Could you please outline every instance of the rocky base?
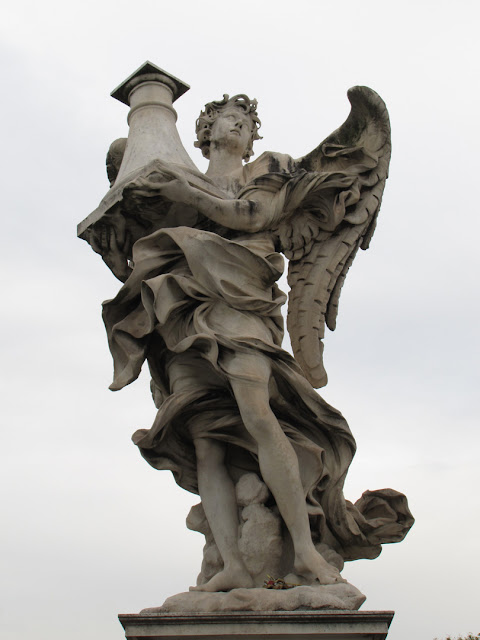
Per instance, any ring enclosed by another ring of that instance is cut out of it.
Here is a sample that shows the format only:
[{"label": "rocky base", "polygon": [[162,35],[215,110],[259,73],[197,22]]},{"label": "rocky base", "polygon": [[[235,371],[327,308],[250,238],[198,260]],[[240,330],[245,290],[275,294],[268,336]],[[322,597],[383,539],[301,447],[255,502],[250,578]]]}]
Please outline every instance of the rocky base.
[{"label": "rocky base", "polygon": [[228,592],[186,592],[169,597],[162,606],[143,609],[140,614],[169,613],[203,613],[233,611],[273,611],[318,610],[322,609],[339,610],[358,610],[366,598],[356,587],[347,583],[313,586],[301,586],[284,590],[277,590],[261,588],[242,588],[234,589]]},{"label": "rocky base", "polygon": [[[255,473],[245,473],[235,486],[238,507],[239,527],[238,549],[255,587],[261,587],[268,576],[272,576],[284,578],[293,572],[294,555],[291,538],[274,503],[267,487]],[[205,537],[202,567],[197,579],[197,585],[203,585],[224,569],[223,561],[206,518],[202,502],[191,508],[186,524],[189,529],[202,533]],[[344,564],[343,558],[334,550],[325,544],[318,542],[314,546],[327,562],[340,571],[342,571]],[[295,576],[290,582],[305,585],[306,581]]]}]

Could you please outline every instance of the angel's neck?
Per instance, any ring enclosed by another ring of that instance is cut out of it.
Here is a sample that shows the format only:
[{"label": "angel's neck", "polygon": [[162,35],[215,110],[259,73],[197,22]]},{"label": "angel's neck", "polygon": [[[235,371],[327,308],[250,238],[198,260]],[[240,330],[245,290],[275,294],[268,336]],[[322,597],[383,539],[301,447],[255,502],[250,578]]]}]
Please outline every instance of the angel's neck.
[{"label": "angel's neck", "polygon": [[219,148],[211,151],[209,166],[206,175],[214,180],[219,178],[232,177],[230,178],[242,179],[243,175],[243,169],[242,158],[237,154],[239,153],[232,154],[230,150],[225,148]]}]

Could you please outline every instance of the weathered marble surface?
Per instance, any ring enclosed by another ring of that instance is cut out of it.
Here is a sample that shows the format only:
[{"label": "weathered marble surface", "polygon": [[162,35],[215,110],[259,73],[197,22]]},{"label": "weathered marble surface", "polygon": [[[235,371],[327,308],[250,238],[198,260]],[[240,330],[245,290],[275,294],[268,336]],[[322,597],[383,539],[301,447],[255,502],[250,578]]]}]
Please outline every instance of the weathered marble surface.
[{"label": "weathered marble surface", "polygon": [[338,610],[357,610],[362,605],[366,598],[357,588],[347,583],[312,586],[301,586],[286,590],[277,590],[260,588],[236,589],[224,593],[192,592],[181,593],[168,598],[161,607],[145,608],[141,613],[146,614],[155,613],[194,612],[198,613],[220,611],[286,611],[327,609]]},{"label": "weathered marble surface", "polygon": [[[96,210],[77,229],[123,284],[115,298],[104,303],[103,317],[114,362],[113,391],[134,382],[146,361],[152,376],[151,390],[158,412],[151,429],[139,429],[132,438],[152,467],[171,470],[179,486],[200,495],[202,503],[189,514],[188,526],[206,535],[204,560],[195,590],[212,592],[250,589],[249,603],[273,597],[294,602],[298,594],[314,594],[349,591],[340,574],[345,560],[377,557],[383,543],[401,541],[413,523],[404,495],[390,489],[367,491],[355,505],[344,498],[343,483],[355,450],[355,441],[343,416],[313,389],[327,384],[322,352],[325,325],[334,330],[340,292],[348,270],[359,248],[367,249],[375,227],[390,160],[390,129],[387,111],[381,98],[367,87],[354,87],[349,93],[352,110],[347,122],[302,159],[268,151],[249,163],[260,128],[256,101],[242,95],[208,103],[196,123],[197,145],[210,163],[205,175],[198,172],[179,139],[172,104],[187,85],[148,62],[128,78],[112,95],[130,105],[128,140],[117,140],[108,152],[107,167],[111,188]],[[328,585],[328,591],[301,588],[255,598],[256,590],[268,573],[307,585]],[[286,299],[276,283],[285,268],[281,252],[289,259],[288,326],[295,358],[282,349],[283,327],[281,308]]]}]

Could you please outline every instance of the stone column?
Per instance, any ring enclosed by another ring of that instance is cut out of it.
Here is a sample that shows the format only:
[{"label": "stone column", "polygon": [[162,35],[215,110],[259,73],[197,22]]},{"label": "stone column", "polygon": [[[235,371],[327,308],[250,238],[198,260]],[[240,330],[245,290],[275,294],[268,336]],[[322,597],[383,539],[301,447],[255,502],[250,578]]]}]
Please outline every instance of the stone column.
[{"label": "stone column", "polygon": [[[140,215],[145,223],[145,209],[140,204],[137,208],[124,201],[125,187],[132,181],[144,175],[153,161],[160,160],[183,172],[186,178],[193,187],[221,198],[224,194],[216,188],[214,184],[199,171],[189,156],[182,143],[176,125],[177,115],[172,103],[190,88],[187,84],[153,64],[147,61],[118,86],[110,95],[130,107],[127,119],[129,126],[129,133],[122,162],[114,183],[93,212],[77,226],[77,235],[91,244],[92,239],[126,227],[121,218],[127,218],[130,233],[135,225],[135,219]],[[159,226],[191,226],[191,211],[182,211],[177,206],[173,222],[165,217],[171,206],[170,201],[158,205],[157,210],[146,215],[151,223],[150,234]],[[145,228],[141,227],[142,231],[141,235],[145,235]],[[133,241],[138,239],[133,232]]]},{"label": "stone column", "polygon": [[114,90],[111,96],[131,107],[127,119],[129,126],[128,139],[124,158],[114,186],[118,186],[133,174],[153,160],[158,159],[166,162],[178,164],[190,169],[197,170],[182,144],[176,126],[177,115],[172,103],[188,90],[189,86],[150,62],[146,62]]}]

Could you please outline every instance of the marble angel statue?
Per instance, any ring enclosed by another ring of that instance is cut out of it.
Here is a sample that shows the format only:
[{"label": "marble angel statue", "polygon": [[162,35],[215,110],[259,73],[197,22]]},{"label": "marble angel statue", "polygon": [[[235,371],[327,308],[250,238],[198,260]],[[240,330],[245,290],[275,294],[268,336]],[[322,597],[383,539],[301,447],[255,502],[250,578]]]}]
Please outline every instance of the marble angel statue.
[{"label": "marble angel statue", "polygon": [[[222,569],[194,589],[213,592],[256,586],[238,547],[239,513],[234,484],[246,473],[256,473],[271,491],[270,506],[278,513],[292,540],[292,559],[287,572],[307,584],[330,584],[342,581],[338,565],[330,564],[325,548],[345,560],[377,557],[382,543],[402,540],[413,523],[404,495],[390,489],[366,492],[355,505],[343,498],[343,483],[355,450],[355,440],[342,414],[325,402],[315,389],[327,383],[322,351],[325,325],[334,330],[340,293],[346,274],[359,248],[367,249],[375,227],[390,158],[390,127],[385,105],[376,93],[362,86],[348,91],[352,109],[347,121],[309,154],[297,160],[285,154],[267,152],[249,163],[260,126],[256,102],[243,94],[208,103],[196,123],[197,145],[209,162],[206,178],[219,190],[217,197],[193,186],[177,165],[155,159],[142,176],[128,183],[124,200],[153,214],[165,200],[190,214],[190,223],[160,222],[154,231],[129,235],[128,222],[122,235],[92,239],[92,244],[123,284],[116,297],[104,303],[104,319],[114,363],[113,391],[134,382],[146,360],[151,373],[153,395],[158,411],[151,429],[138,429],[132,438],[143,456],[154,468],[171,470],[178,485],[198,495],[222,561]],[[276,285],[284,269],[283,253],[288,259],[288,327],[295,357],[281,348],[284,331],[281,309],[287,298]],[[115,180],[125,144],[114,143],[108,158],[110,180]]]}]

